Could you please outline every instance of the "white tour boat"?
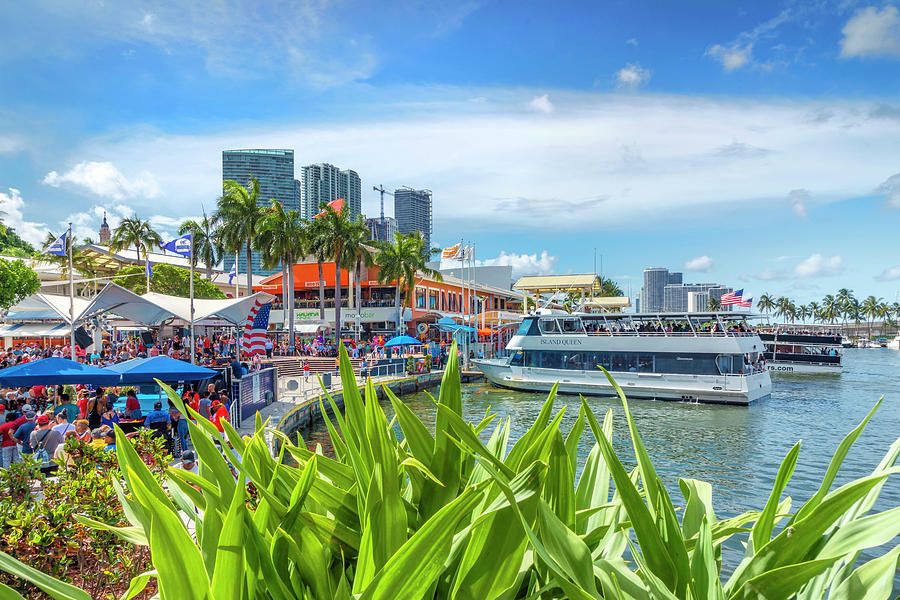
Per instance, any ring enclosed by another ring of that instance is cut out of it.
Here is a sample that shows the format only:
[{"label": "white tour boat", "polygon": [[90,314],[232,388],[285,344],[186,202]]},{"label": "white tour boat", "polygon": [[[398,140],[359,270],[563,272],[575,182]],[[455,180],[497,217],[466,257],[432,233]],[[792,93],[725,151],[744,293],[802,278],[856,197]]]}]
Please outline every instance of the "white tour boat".
[{"label": "white tour boat", "polygon": [[842,338],[840,334],[836,333],[833,325],[792,324],[777,324],[760,328],[759,335],[766,347],[765,359],[769,371],[781,374],[829,374],[840,375],[842,371],[842,358],[841,354]]},{"label": "white tour boat", "polygon": [[614,391],[599,365],[607,369],[629,397],[667,400],[746,405],[771,393],[771,380],[762,360],[763,344],[759,337],[746,323],[747,314],[727,312],[695,313],[571,313],[542,309],[535,315],[527,316],[507,346],[510,356],[498,359],[476,360],[475,365],[493,385],[524,391],[548,391],[558,382],[558,392],[591,395],[615,395]]}]

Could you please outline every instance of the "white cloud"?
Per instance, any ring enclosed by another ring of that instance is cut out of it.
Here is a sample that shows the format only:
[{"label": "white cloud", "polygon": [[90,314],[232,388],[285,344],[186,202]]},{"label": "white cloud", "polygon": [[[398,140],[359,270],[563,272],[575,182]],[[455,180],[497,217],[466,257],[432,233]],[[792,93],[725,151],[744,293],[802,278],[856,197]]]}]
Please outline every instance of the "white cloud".
[{"label": "white cloud", "polygon": [[714,264],[713,259],[706,255],[704,255],[692,259],[684,263],[684,268],[686,271],[697,272],[709,272],[713,270]]},{"label": "white cloud", "polygon": [[900,11],[894,6],[888,5],[880,10],[875,6],[870,6],[857,11],[844,27],[842,31],[844,36],[841,42],[841,56],[846,58],[859,57],[863,58],[870,57],[887,56],[900,57]]},{"label": "white cloud", "polygon": [[635,38],[631,38],[625,41],[626,45],[631,45],[637,47],[639,44],[637,39]]},{"label": "white cloud", "polygon": [[717,44],[713,45],[706,53],[706,54],[719,61],[727,73],[740,68],[748,64],[752,59],[752,43],[741,45],[737,43],[727,46]]},{"label": "white cloud", "polygon": [[624,88],[634,89],[642,86],[648,82],[651,76],[650,70],[642,68],[639,64],[629,64],[617,72],[616,77],[619,87]]},{"label": "white cloud", "polygon": [[816,252],[795,266],[794,272],[796,276],[803,278],[837,275],[843,271],[843,261],[842,257],[838,255],[826,257]]},{"label": "white cloud", "polygon": [[25,147],[21,139],[10,135],[0,135],[0,155],[12,155],[21,151]]},{"label": "white cloud", "polygon": [[900,266],[895,266],[897,267],[887,268],[879,275],[874,278],[880,281],[892,281],[900,279]]},{"label": "white cloud", "polygon": [[[106,136],[89,139],[58,160],[73,163],[85,156],[113,163],[124,174],[152,172],[160,192],[152,201],[138,196],[123,199],[141,215],[185,216],[200,213],[201,202],[209,209],[221,190],[221,151],[228,148],[294,148],[296,165],[325,161],[355,169],[365,181],[392,189],[404,185],[433,189],[435,241],[452,243],[453,232],[472,226],[517,231],[541,227],[549,231],[600,232],[615,228],[679,222],[693,218],[699,210],[711,216],[745,204],[775,210],[786,205],[786,190],[796,189],[798,181],[816,181],[816,201],[823,204],[868,194],[889,174],[897,172],[896,140],[900,138],[900,120],[864,120],[871,102],[741,100],[668,95],[517,91],[440,88],[406,92],[403,106],[387,105],[391,120],[380,114],[350,121],[332,120],[313,125],[286,121],[234,125],[209,133],[172,133],[147,129],[113,130]],[[550,116],[538,119],[521,108],[546,92],[558,106]],[[377,194],[366,192],[363,197],[363,211],[369,215],[378,214]],[[806,117],[813,111],[826,108],[835,115],[826,123],[810,123]]]},{"label": "white cloud", "polygon": [[543,95],[535,97],[527,105],[534,110],[547,114],[552,113],[555,107],[549,99],[549,94],[543,94]]},{"label": "white cloud", "polygon": [[0,219],[8,226],[14,229],[21,238],[35,246],[40,246],[46,238],[49,231],[44,223],[28,221],[24,218],[23,210],[25,209],[26,204],[19,190],[14,188],[9,188],[7,193],[0,192]]},{"label": "white cloud", "polygon": [[78,164],[62,176],[55,171],[49,171],[42,182],[54,187],[59,187],[64,184],[69,184],[83,188],[99,196],[117,200],[122,200],[128,198],[154,198],[160,194],[159,185],[151,174],[145,171],[129,181],[111,162],[84,161]]},{"label": "white cloud", "polygon": [[498,257],[481,261],[477,259],[476,264],[480,266],[511,266],[513,279],[525,275],[534,275],[555,273],[558,257],[551,255],[545,250],[539,254],[524,254],[507,253],[503,250]]},{"label": "white cloud", "polygon": [[801,219],[805,219],[807,215],[807,203],[811,198],[811,192],[806,189],[794,189],[789,192],[788,199],[792,209],[797,216]]},{"label": "white cloud", "polygon": [[885,203],[888,207],[900,209],[900,173],[891,176],[876,188],[875,193],[885,195]]}]

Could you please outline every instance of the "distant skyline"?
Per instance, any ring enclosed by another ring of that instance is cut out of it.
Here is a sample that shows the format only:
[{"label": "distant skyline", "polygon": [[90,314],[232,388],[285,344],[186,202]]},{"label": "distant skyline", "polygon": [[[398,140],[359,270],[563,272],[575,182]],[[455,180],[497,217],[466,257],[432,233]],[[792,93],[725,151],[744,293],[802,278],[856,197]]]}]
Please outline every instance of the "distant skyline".
[{"label": "distant skyline", "polygon": [[[0,45],[0,208],[22,237],[36,243],[73,220],[78,237],[95,236],[105,210],[113,228],[124,215],[148,218],[164,233],[172,234],[182,220],[210,213],[221,190],[221,152],[233,148],[293,148],[296,166],[330,162],[360,174],[364,215],[378,217],[379,196],[372,186],[426,188],[433,191],[434,244],[474,241],[477,259],[522,273],[591,272],[595,247],[603,257],[603,273],[637,295],[644,267],[661,266],[684,273],[685,282],[716,281],[752,294],[788,295],[804,303],[844,287],[894,301],[900,297],[900,257],[896,243],[900,214],[900,12],[897,1],[625,3],[349,2],[231,0],[209,6],[157,1],[103,3],[38,0],[0,7],[5,32]],[[394,214],[389,196],[384,212]]]}]

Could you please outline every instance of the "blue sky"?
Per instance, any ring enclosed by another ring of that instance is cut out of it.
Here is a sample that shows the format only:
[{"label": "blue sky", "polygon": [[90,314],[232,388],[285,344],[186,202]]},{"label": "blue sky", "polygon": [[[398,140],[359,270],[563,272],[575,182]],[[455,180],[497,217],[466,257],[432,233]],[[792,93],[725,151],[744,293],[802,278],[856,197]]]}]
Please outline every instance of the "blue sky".
[{"label": "blue sky", "polygon": [[428,187],[435,193],[434,241],[449,245],[463,237],[476,243],[478,259],[513,265],[517,273],[591,271],[594,247],[603,257],[604,272],[637,293],[642,268],[655,265],[686,271],[687,281],[717,281],[759,293],[786,294],[805,302],[842,287],[895,300],[900,289],[900,24],[897,2],[382,2],[293,1],[258,3],[230,0],[209,4],[41,0],[0,7],[5,30],[0,43],[0,208],[21,234],[33,241],[73,220],[80,235],[93,235],[105,210],[113,223],[126,214],[150,219],[164,232],[214,206],[221,179],[221,149],[252,147],[293,147],[298,164],[330,162],[361,173],[365,213],[378,214],[378,197],[372,185]]}]

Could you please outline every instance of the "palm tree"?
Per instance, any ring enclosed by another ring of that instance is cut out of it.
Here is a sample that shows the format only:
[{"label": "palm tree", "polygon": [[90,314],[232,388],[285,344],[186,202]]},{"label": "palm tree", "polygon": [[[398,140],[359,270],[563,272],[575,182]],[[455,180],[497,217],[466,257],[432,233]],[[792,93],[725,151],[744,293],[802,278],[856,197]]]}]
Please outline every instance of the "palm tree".
[{"label": "palm tree", "polygon": [[877,298],[871,295],[861,302],[860,307],[862,314],[866,316],[868,321],[868,336],[871,340],[871,329],[874,319],[878,316],[879,310],[879,304],[883,302],[883,298]]},{"label": "palm tree", "polygon": [[846,315],[848,314],[845,308],[837,298],[833,295],[829,294],[824,297],[822,301],[822,312],[831,323],[833,323],[839,315],[844,315],[845,319],[844,324],[844,328],[846,325]]},{"label": "palm tree", "polygon": [[245,249],[247,262],[247,285],[248,295],[252,293],[252,244],[258,233],[259,226],[265,215],[265,207],[259,206],[259,197],[260,193],[259,182],[255,177],[251,177],[249,190],[232,180],[224,180],[223,185],[224,195],[217,200],[217,209],[212,218],[212,225],[220,227],[222,244],[226,251],[235,252]]},{"label": "palm tree", "polygon": [[259,234],[255,241],[256,248],[261,251],[264,268],[271,268],[280,263],[282,267],[282,286],[285,298],[284,308],[288,313],[288,326],[290,345],[294,345],[294,289],[293,266],[297,259],[305,254],[304,242],[306,238],[305,231],[306,227],[297,210],[285,210],[281,204],[272,199],[272,206],[260,225]]},{"label": "palm tree", "polygon": [[341,338],[341,270],[354,268],[355,257],[352,253],[352,247],[354,236],[355,223],[342,213],[335,211],[333,207],[327,206],[323,204],[324,214],[318,217],[327,239],[326,249],[328,257],[334,262],[335,268],[335,345],[339,345]]},{"label": "palm tree", "polygon": [[719,311],[721,308],[721,304],[719,299],[714,297],[710,297],[707,303],[706,310],[712,312]]},{"label": "palm tree", "polygon": [[212,270],[222,259],[224,253],[219,230],[214,226],[213,221],[205,215],[200,221],[188,220],[182,223],[177,231],[181,236],[193,231],[193,246],[194,250],[193,263],[195,268],[200,261],[206,266],[205,270],[207,279],[212,279]]},{"label": "palm tree", "polygon": [[355,298],[354,307],[358,314],[361,310],[362,289],[361,284],[361,271],[363,266],[368,268],[374,266],[374,256],[370,249],[370,231],[362,217],[358,216],[352,223],[349,236],[346,241],[346,250],[353,260],[353,277]]},{"label": "palm tree", "polygon": [[322,222],[318,219],[315,219],[307,225],[305,240],[306,252],[316,258],[318,271],[319,309],[321,322],[325,322],[325,286],[323,268],[323,264],[328,261],[328,254],[329,240],[328,233]]},{"label": "palm tree", "polygon": [[113,231],[110,240],[110,250],[114,252],[124,250],[134,245],[139,263],[142,253],[146,264],[149,260],[149,253],[151,248],[158,247],[162,245],[162,238],[152,227],[148,221],[133,217],[123,219]]},{"label": "palm tree", "polygon": [[757,307],[767,315],[767,319],[770,311],[774,310],[776,307],[775,301],[772,296],[766,293],[766,294],[761,295],[757,302]]},{"label": "palm tree", "polygon": [[806,304],[802,304],[797,307],[796,313],[798,317],[801,321],[805,321],[806,318],[809,314],[809,310]]},{"label": "palm tree", "polygon": [[786,297],[780,297],[776,302],[777,307],[775,313],[776,316],[780,316],[791,321],[793,323],[798,314],[797,308],[793,301]]},{"label": "palm tree", "polygon": [[[72,266],[74,271],[85,277],[96,279],[99,275],[97,262],[90,256],[81,251],[77,244],[71,247],[72,257]],[[42,253],[58,238],[51,233],[46,238],[43,244],[41,253],[34,256],[34,259],[51,263],[60,266],[61,279],[68,279],[69,275],[68,260],[68,254],[62,256]],[[65,249],[67,254],[71,243],[71,238],[67,237],[65,243]],[[96,291],[97,283],[95,280],[93,287]],[[81,293],[85,292],[87,288],[82,287]]]},{"label": "palm tree", "polygon": [[885,328],[887,319],[890,317],[891,313],[890,306],[885,302],[880,302],[878,305],[878,312],[877,316],[881,319],[881,336],[884,337],[885,335]]},{"label": "palm tree", "polygon": [[385,284],[393,282],[395,286],[395,308],[397,312],[397,322],[398,333],[402,333],[401,287],[405,290],[411,309],[413,305],[413,292],[416,280],[416,273],[419,272],[437,281],[443,281],[440,273],[426,266],[425,249],[425,240],[421,233],[416,231],[408,234],[397,234],[393,242],[380,242],[378,246],[379,250],[375,258],[375,263],[379,266],[378,282]]},{"label": "palm tree", "polygon": [[837,310],[843,317],[843,325],[846,326],[847,319],[849,315],[848,309],[856,299],[853,295],[853,291],[847,288],[840,288],[837,293],[835,299],[837,303]]},{"label": "palm tree", "polygon": [[809,316],[811,317],[814,323],[820,318],[820,312],[821,308],[817,301],[812,301],[808,303],[807,308]]}]

